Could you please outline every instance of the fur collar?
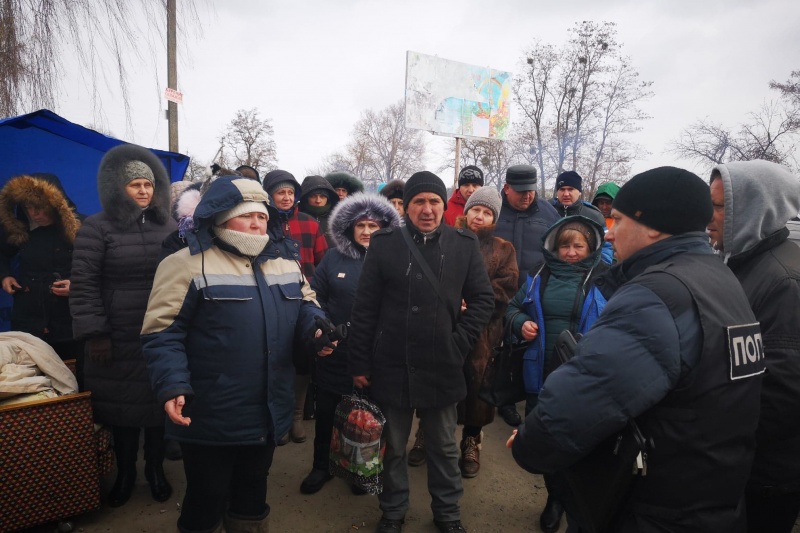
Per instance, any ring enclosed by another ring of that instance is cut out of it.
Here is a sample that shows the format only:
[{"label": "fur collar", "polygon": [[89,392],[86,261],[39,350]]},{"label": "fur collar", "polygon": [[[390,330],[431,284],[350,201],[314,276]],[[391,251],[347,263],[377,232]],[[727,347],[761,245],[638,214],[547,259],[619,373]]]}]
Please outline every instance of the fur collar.
[{"label": "fur collar", "polygon": [[357,260],[364,256],[365,248],[355,243],[353,239],[353,225],[359,219],[365,217],[378,221],[382,227],[397,227],[400,221],[397,212],[388,200],[376,194],[368,193],[355,193],[348,196],[337,204],[329,217],[329,233],[338,249],[343,255]]},{"label": "fur collar", "polygon": [[57,186],[46,181],[29,176],[18,176],[8,182],[0,193],[0,222],[7,235],[7,240],[9,244],[19,247],[26,243],[29,237],[29,223],[21,204],[26,203],[39,207],[48,207],[54,210],[57,219],[56,223],[61,226],[68,241],[73,242],[80,226],[80,222],[75,212],[71,209],[65,196]]},{"label": "fur collar", "polygon": [[101,204],[106,215],[117,227],[124,230],[132,226],[142,213],[142,209],[126,193],[126,183],[122,175],[122,168],[128,162],[134,160],[141,161],[150,167],[155,179],[154,194],[148,210],[157,224],[162,225],[170,219],[170,180],[166,170],[158,157],[152,152],[146,148],[131,144],[122,144],[113,148],[106,153],[100,164],[97,177],[98,192]]}]

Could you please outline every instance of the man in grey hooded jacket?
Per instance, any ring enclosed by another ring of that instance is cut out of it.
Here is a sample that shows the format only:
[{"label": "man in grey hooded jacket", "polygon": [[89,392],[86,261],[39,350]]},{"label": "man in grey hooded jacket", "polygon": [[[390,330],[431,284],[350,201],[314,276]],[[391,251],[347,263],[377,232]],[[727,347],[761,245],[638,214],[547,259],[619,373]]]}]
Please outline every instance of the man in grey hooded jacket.
[{"label": "man in grey hooded jacket", "polygon": [[792,530],[800,508],[800,404],[800,266],[800,248],[787,239],[789,234],[786,223],[800,212],[800,181],[784,166],[767,161],[755,160],[718,165],[712,170],[710,187],[714,216],[707,229],[713,244],[742,285],[761,328],[767,369],[763,380],[755,459],[747,487],[746,502],[749,532],[788,533]]}]

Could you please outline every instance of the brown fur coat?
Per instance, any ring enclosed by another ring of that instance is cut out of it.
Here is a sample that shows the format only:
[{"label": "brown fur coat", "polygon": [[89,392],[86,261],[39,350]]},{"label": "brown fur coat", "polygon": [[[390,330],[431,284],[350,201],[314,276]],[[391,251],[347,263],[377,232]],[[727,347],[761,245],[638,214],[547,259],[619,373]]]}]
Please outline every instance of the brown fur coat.
[{"label": "brown fur coat", "polygon": [[[465,366],[465,374],[467,381],[467,398],[458,404],[459,423],[474,426],[485,426],[494,420],[495,408],[479,399],[478,394],[483,375],[494,348],[500,344],[503,336],[503,318],[507,305],[517,291],[518,268],[515,249],[511,243],[493,235],[495,225],[477,231],[481,254],[486,265],[495,297],[495,305],[490,322],[469,354]],[[462,216],[456,220],[456,227],[466,227],[466,219]]]}]

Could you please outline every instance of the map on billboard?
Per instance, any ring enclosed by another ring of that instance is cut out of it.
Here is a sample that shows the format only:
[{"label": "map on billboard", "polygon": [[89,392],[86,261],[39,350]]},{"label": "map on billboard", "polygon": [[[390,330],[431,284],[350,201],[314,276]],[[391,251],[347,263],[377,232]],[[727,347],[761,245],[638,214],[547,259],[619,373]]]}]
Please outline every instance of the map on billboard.
[{"label": "map on billboard", "polygon": [[459,137],[473,137],[506,140],[509,123],[509,107],[511,99],[511,73],[439,58],[415,52],[407,51],[405,127],[434,132],[438,134]]}]

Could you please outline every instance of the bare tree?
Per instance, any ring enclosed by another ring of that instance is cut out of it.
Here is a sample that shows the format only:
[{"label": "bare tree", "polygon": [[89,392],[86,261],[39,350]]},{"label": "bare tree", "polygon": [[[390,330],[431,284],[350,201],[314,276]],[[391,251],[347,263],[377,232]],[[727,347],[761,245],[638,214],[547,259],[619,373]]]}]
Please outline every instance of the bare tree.
[{"label": "bare tree", "polygon": [[[478,166],[484,173],[484,186],[493,186],[500,192],[504,182],[506,169],[511,165],[526,162],[520,151],[526,149],[523,145],[515,141],[518,137],[512,129],[507,140],[462,138],[460,153],[460,167],[462,168],[468,165]],[[437,171],[442,172],[448,169],[452,169],[452,155],[455,150],[455,139],[450,143],[451,149]]]},{"label": "bare tree", "polygon": [[528,150],[517,150],[518,157],[528,154],[540,171],[540,194],[546,196],[553,178],[566,169],[576,169],[587,181],[591,192],[608,176],[616,175],[629,168],[630,162],[641,155],[641,148],[625,139],[627,135],[638,130],[642,121],[650,118],[640,110],[639,104],[652,96],[651,82],[641,82],[629,58],[621,55],[622,45],[617,41],[615,24],[608,22],[598,23],[584,21],[571,28],[569,42],[560,48],[538,42],[525,51],[515,86],[515,100],[523,112],[524,120],[516,141],[529,142]]},{"label": "bare tree", "polygon": [[780,102],[773,102],[764,103],[759,110],[748,114],[746,121],[732,128],[704,119],[697,121],[683,130],[678,138],[669,144],[669,151],[683,158],[701,162],[720,164],[732,161],[763,159],[798,168],[794,154],[800,131],[800,108],[792,107]]},{"label": "bare tree", "polygon": [[274,130],[269,119],[260,119],[257,107],[247,110],[241,109],[237,111],[235,116],[220,139],[220,150],[217,162],[220,166],[233,169],[241,165],[248,165],[258,170],[261,175],[277,168],[277,150],[274,138]]},{"label": "bare tree", "polygon": [[375,189],[379,183],[384,183],[397,178],[402,179],[421,169],[424,163],[425,147],[423,132],[405,128],[404,111],[404,101],[402,100],[379,111],[365,110],[354,126],[351,139],[344,151],[337,152],[327,157],[319,170],[321,174],[336,170],[346,170],[359,177],[368,189]]},{"label": "bare tree", "polygon": [[[100,77],[108,85],[110,79],[105,77],[108,72],[120,87],[129,128],[131,124],[128,91],[129,73],[132,63],[142,60],[142,51],[152,50],[160,39],[164,42],[166,26],[166,10],[163,0],[140,0],[132,2],[120,0],[0,0],[0,116],[7,116],[42,107],[54,107],[66,57],[77,59],[82,72],[90,77],[91,95],[94,109],[101,110],[102,85],[98,82]],[[195,2],[183,2],[179,30],[183,35],[185,29],[200,28]]]}]

